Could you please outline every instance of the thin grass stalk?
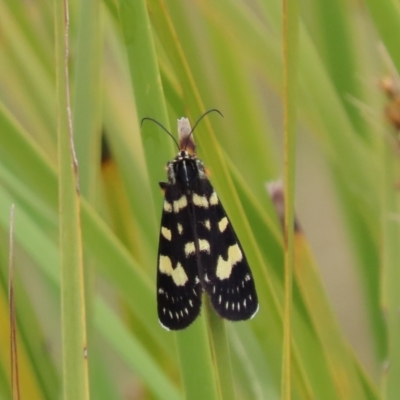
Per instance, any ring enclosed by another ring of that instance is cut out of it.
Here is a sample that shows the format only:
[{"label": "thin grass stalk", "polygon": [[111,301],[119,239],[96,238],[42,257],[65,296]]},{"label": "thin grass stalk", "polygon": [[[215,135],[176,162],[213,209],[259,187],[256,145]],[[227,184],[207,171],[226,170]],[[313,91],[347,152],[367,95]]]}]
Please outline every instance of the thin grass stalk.
[{"label": "thin grass stalk", "polygon": [[291,365],[292,357],[291,353],[292,333],[292,293],[293,277],[294,255],[294,212],[295,184],[296,118],[296,100],[298,64],[298,4],[297,0],[283,0],[283,47],[284,69],[284,92],[283,96],[284,106],[284,163],[285,207],[284,220],[285,286],[284,325],[283,352],[282,375],[282,400],[290,400],[292,395],[292,370]]},{"label": "thin grass stalk", "polygon": [[14,223],[15,207],[13,203],[10,212],[10,221],[9,244],[9,307],[10,329],[10,354],[11,372],[10,376],[11,386],[11,394],[13,400],[20,400],[20,390],[19,371],[18,356],[17,333],[17,327],[15,303],[14,290]]}]

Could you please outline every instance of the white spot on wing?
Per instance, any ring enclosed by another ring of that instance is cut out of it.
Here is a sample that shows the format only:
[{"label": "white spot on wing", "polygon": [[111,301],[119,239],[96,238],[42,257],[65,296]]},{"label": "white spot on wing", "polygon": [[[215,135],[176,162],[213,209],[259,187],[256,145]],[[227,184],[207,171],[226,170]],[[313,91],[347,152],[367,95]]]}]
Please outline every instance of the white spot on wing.
[{"label": "white spot on wing", "polygon": [[185,195],[184,195],[179,199],[174,201],[173,204],[173,209],[174,213],[178,213],[179,211],[187,206],[187,199]]},{"label": "white spot on wing", "polygon": [[199,242],[199,249],[200,251],[204,251],[208,253],[210,253],[210,245],[208,241],[204,239],[200,239]]},{"label": "white spot on wing", "polygon": [[222,298],[220,294],[219,296],[219,300],[218,301],[220,305],[222,301]]},{"label": "white spot on wing", "polygon": [[[186,257],[188,257],[195,254],[195,250],[196,251],[194,242],[189,242],[185,244],[184,252],[185,252]],[[210,245],[208,241],[204,239],[199,239],[198,244],[199,251],[203,251],[209,253],[210,253]]]},{"label": "white spot on wing", "polygon": [[217,205],[219,202],[218,197],[215,191],[211,194],[210,198],[209,203],[210,201],[210,205]]},{"label": "white spot on wing", "polygon": [[194,242],[189,242],[185,244],[184,252],[185,252],[186,257],[188,257],[193,254],[195,254],[195,246]]},{"label": "white spot on wing", "polygon": [[181,235],[183,232],[183,227],[179,222],[177,225],[178,233]]},{"label": "white spot on wing", "polygon": [[161,227],[161,233],[163,237],[169,241],[171,241],[172,235],[171,230],[169,230],[169,229],[165,227]]},{"label": "white spot on wing", "polygon": [[208,219],[203,222],[203,223],[206,228],[206,229],[211,230],[211,224],[209,219]]},{"label": "white spot on wing", "polygon": [[188,278],[181,264],[178,262],[176,267],[177,268],[173,269],[171,261],[169,257],[167,256],[163,256],[161,255],[159,259],[159,268],[160,272],[172,277],[172,278],[174,282],[177,286],[184,286],[188,280]]},{"label": "white spot on wing", "polygon": [[223,217],[219,222],[218,224],[220,232],[224,232],[227,227],[229,223],[227,217]]},{"label": "white spot on wing", "polygon": [[167,202],[169,201],[164,200],[164,204],[163,207],[165,212],[172,212],[172,207],[171,203]]},{"label": "white spot on wing", "polygon": [[235,245],[230,246],[228,250],[228,259],[226,260],[223,259],[220,255],[217,262],[216,276],[220,279],[226,279],[230,277],[233,268],[235,264],[242,260],[243,256],[238,244],[233,244]]},{"label": "white spot on wing", "polygon": [[193,202],[196,206],[206,208],[210,207],[209,206],[209,204],[207,198],[204,196],[197,195],[195,192],[193,195]]}]

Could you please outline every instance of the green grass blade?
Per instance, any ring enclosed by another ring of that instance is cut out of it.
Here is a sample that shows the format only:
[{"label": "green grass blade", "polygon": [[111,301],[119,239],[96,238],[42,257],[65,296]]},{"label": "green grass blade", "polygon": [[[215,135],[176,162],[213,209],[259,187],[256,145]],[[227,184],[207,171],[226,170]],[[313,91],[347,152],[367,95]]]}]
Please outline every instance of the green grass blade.
[{"label": "green grass blade", "polygon": [[79,182],[82,195],[88,198],[97,194],[97,181],[99,169],[93,167],[100,164],[100,119],[102,87],[100,79],[101,74],[100,19],[99,5],[96,0],[81,2],[79,12],[80,16],[77,40],[77,50],[72,108],[74,135],[74,139],[79,167]]},{"label": "green grass blade", "polygon": [[400,211],[400,204],[397,193],[395,193],[395,182],[399,180],[398,166],[399,160],[395,157],[392,142],[382,143],[382,154],[383,170],[382,189],[383,194],[382,199],[383,241],[382,284],[382,307],[385,312],[387,324],[388,347],[387,364],[382,372],[383,384],[383,391],[384,399],[391,400],[396,398],[400,392],[400,382],[398,378],[400,373],[400,333],[399,314],[400,294],[398,288],[398,283],[400,280],[400,271],[399,267],[400,251],[399,241],[400,239],[400,222],[398,218]]},{"label": "green grass blade", "polygon": [[67,60],[68,62],[68,30],[69,26],[68,1],[61,2],[54,2],[55,10],[56,52],[57,82],[58,121],[59,194],[61,277],[61,304],[63,355],[63,387],[64,399],[68,400],[77,399],[89,399],[89,390],[88,373],[85,300],[81,225],[80,220],[80,199],[78,183],[77,167],[73,145],[72,121],[70,120],[69,85]]},{"label": "green grass blade", "polygon": [[99,332],[105,337],[110,344],[132,368],[141,380],[147,383],[147,386],[158,399],[175,400],[181,399],[182,397],[177,388],[173,385],[160,368],[143,348],[141,344],[123,327],[120,320],[116,317],[114,312],[107,307],[102,301],[98,301],[96,307],[96,315],[97,319],[96,324],[99,328]]},{"label": "green grass blade", "polygon": [[[139,121],[145,117],[151,117],[159,121],[168,129],[169,125],[158,68],[150,24],[145,1],[141,0],[133,2],[119,1],[120,11],[120,21],[124,38],[133,90],[137,108],[136,113]],[[154,183],[151,187],[152,199],[147,200],[153,203],[154,215],[160,215],[160,193],[157,183],[163,175],[165,163],[171,157],[172,141],[148,121],[142,127],[143,134],[142,139],[149,180]],[[157,225],[154,219],[153,223]]]},{"label": "green grass blade", "polygon": [[186,399],[200,400],[205,398],[210,399],[219,399],[218,390],[216,381],[217,377],[214,370],[214,365],[211,358],[211,353],[209,347],[209,338],[207,332],[207,327],[204,318],[198,318],[191,327],[176,334],[175,335],[178,351],[181,376],[183,386]]},{"label": "green grass blade", "polygon": [[295,179],[296,149],[296,113],[298,69],[298,1],[283,0],[284,70],[284,133],[285,137],[284,142],[284,156],[285,168],[284,172],[285,192],[284,234],[285,270],[285,296],[283,353],[282,374],[282,399],[288,400],[291,399],[292,385],[291,349],[292,335],[292,293],[294,258],[294,217]]},{"label": "green grass blade", "polygon": [[216,381],[218,386],[219,398],[224,400],[235,399],[234,384],[231,366],[231,362],[226,324],[214,311],[208,298],[204,307],[206,312],[209,331],[210,343],[212,350],[214,365],[214,370],[218,375]]},{"label": "green grass blade", "polygon": [[366,4],[370,12],[370,14],[380,35],[381,39],[385,45],[398,71],[400,70],[400,54],[398,50],[398,42],[396,39],[400,34],[400,9],[397,3],[391,0],[385,0],[381,1],[377,0],[366,0]]}]

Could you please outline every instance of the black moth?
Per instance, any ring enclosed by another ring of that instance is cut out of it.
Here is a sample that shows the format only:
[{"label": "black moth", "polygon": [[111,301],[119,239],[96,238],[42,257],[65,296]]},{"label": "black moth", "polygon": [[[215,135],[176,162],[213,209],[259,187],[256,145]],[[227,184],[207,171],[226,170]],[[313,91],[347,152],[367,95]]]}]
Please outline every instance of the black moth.
[{"label": "black moth", "polygon": [[[223,207],[207,176],[203,163],[195,154],[195,146],[192,133],[198,122],[211,111],[220,111],[212,109],[203,114],[196,123],[192,131],[188,119],[184,118],[178,119],[179,141],[179,151],[175,159],[167,163],[168,182],[159,183],[165,194],[162,215],[158,254],[157,287],[158,316],[161,324],[166,330],[177,330],[187,328],[200,314],[203,290],[209,295],[214,308],[221,317],[231,321],[245,320],[253,317],[258,310],[258,301],[254,281],[246,257]],[[152,120],[158,124],[172,136],[161,124],[149,118],[143,118]]]}]

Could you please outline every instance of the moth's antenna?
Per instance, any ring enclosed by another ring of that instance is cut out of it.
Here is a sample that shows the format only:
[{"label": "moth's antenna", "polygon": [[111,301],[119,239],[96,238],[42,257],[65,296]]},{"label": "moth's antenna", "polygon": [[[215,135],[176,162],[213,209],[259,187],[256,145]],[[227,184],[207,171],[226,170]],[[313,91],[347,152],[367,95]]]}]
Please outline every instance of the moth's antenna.
[{"label": "moth's antenna", "polygon": [[210,109],[205,112],[199,117],[191,131],[186,140],[186,144],[184,148],[186,149],[187,146],[190,138],[199,122],[208,114],[212,112],[217,112],[222,118],[223,116],[223,114],[217,109]]},{"label": "moth's antenna", "polygon": [[152,121],[153,122],[160,126],[173,140],[177,146],[179,152],[180,148],[179,145],[177,141],[174,137],[161,123],[154,119],[149,117],[143,117],[141,121],[141,127],[143,126],[143,122],[146,120]]}]

